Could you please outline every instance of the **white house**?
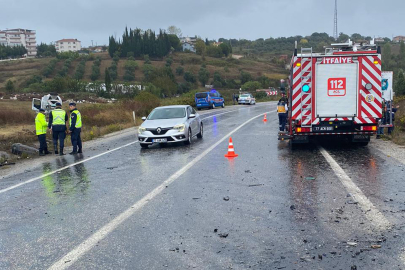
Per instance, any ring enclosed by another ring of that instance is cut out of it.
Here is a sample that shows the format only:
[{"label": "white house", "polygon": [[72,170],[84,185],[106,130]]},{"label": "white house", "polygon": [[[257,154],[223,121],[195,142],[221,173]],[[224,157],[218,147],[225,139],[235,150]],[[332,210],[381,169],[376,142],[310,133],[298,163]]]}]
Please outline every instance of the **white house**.
[{"label": "white house", "polygon": [[76,39],[63,39],[55,42],[55,45],[56,51],[60,53],[61,52],[74,51],[72,52],[80,51],[82,47],[81,46],[81,41],[80,41]]},{"label": "white house", "polygon": [[191,43],[187,42],[186,42],[182,44],[182,47],[183,51],[189,50],[190,51],[195,53],[196,52],[195,45]]}]

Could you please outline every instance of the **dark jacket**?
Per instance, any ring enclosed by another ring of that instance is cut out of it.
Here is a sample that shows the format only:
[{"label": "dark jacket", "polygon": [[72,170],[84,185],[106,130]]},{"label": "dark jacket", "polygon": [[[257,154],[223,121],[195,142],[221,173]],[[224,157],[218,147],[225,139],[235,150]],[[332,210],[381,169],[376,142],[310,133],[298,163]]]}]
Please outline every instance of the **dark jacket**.
[{"label": "dark jacket", "polygon": [[[48,129],[49,128],[53,127],[52,128],[53,131],[66,131],[66,124],[64,125],[56,125],[52,126],[53,120],[53,118],[52,111],[49,115]],[[68,120],[68,116],[66,112],[65,117],[65,124]]]}]

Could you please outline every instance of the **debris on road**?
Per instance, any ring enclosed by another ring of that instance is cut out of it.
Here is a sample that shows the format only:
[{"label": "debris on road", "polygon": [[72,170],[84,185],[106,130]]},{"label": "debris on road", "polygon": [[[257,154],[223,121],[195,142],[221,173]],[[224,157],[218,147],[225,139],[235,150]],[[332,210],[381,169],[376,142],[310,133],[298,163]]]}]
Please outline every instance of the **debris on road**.
[{"label": "debris on road", "polygon": [[250,184],[252,185],[248,185],[249,187],[262,186],[265,184]]},{"label": "debris on road", "polygon": [[315,177],[309,176],[311,177],[305,177],[305,180],[315,180]]},{"label": "debris on road", "polygon": [[227,233],[220,233],[217,235],[221,238],[227,238],[229,234]]},{"label": "debris on road", "polygon": [[381,247],[381,245],[371,245],[371,248],[376,249],[382,248]]},{"label": "debris on road", "polygon": [[214,233],[217,233],[218,231],[218,229],[214,229]]},{"label": "debris on road", "polygon": [[357,245],[357,243],[355,242],[347,242],[347,245],[352,247],[356,247]]},{"label": "debris on road", "polygon": [[296,209],[295,205],[291,205],[290,208],[291,210],[295,210]]},{"label": "debris on road", "polygon": [[230,198],[227,196],[222,199],[225,201],[229,201]]}]

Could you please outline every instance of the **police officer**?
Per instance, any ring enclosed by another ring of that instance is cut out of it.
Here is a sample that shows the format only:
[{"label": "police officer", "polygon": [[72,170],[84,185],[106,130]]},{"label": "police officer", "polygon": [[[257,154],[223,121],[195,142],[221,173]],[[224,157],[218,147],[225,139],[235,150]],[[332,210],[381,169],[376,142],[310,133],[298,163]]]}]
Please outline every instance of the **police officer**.
[{"label": "police officer", "polygon": [[70,110],[70,114],[69,125],[70,125],[69,132],[71,135],[71,142],[73,147],[73,151],[68,154],[74,155],[72,154],[82,153],[82,143],[80,135],[81,131],[82,123],[81,115],[79,111],[78,111],[76,107],[76,103],[70,103],[69,106]]},{"label": "police officer", "polygon": [[43,109],[39,109],[39,111],[35,119],[36,133],[37,136],[40,144],[39,151],[39,156],[43,156],[50,153],[47,148],[46,137],[47,128],[48,124],[46,121],[45,110]]},{"label": "police officer", "polygon": [[[61,103],[56,103],[56,109],[52,111],[51,112],[49,116],[49,121],[48,128],[52,131],[54,148],[55,154],[64,155],[63,151],[64,147],[64,141],[66,137],[67,126],[68,116],[66,112],[60,108],[62,107]],[[59,149],[60,151],[58,153],[58,139],[59,141]]]}]

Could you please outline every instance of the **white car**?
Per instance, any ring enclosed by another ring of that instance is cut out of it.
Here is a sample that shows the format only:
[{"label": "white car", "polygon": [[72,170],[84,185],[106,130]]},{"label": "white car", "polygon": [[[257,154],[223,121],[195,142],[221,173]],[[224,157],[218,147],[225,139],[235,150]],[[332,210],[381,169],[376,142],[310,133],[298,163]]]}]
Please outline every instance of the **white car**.
[{"label": "white car", "polygon": [[256,101],[253,95],[248,93],[247,93],[239,95],[238,104],[244,104],[255,105],[256,103]]},{"label": "white car", "polygon": [[186,144],[190,144],[193,137],[202,138],[203,136],[203,124],[198,113],[189,105],[176,105],[174,106],[170,106],[158,107],[153,110],[147,118],[143,117],[143,121],[144,121],[138,130],[138,139],[142,148],[148,148],[148,146],[157,143],[163,144],[170,143],[183,142]]}]

